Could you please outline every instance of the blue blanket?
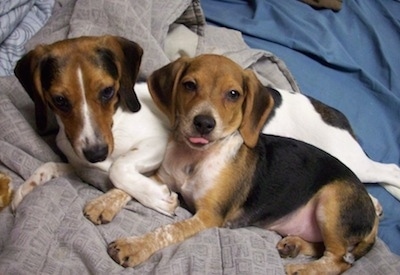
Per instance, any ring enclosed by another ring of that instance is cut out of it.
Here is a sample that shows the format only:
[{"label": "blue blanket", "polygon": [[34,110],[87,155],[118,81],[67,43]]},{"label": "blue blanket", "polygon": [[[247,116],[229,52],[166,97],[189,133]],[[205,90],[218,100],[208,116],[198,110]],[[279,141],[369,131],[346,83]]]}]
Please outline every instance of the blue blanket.
[{"label": "blue blanket", "polygon": [[44,25],[51,14],[55,0],[1,0],[0,5],[0,76],[12,75],[15,64],[25,52],[25,43]]},{"label": "blue blanket", "polygon": [[[342,8],[338,13],[328,10],[317,10],[297,0],[255,0],[251,1],[239,0],[202,0],[201,4],[208,23],[223,26],[241,31],[246,42],[250,47],[262,49],[272,52],[284,61],[296,79],[303,93],[310,95],[342,111],[348,117],[363,148],[372,159],[383,162],[400,164],[400,2],[393,0],[344,0]],[[367,185],[369,192],[379,199],[384,209],[384,216],[379,227],[379,236],[385,241],[392,251],[400,255],[400,202],[379,185]]]}]

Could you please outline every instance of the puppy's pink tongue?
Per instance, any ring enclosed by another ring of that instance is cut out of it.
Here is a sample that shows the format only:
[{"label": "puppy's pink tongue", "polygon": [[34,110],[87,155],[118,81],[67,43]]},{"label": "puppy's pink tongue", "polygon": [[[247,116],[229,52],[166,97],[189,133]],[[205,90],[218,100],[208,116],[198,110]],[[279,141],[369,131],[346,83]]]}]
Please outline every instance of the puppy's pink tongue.
[{"label": "puppy's pink tongue", "polygon": [[206,139],[201,137],[192,137],[190,139],[189,137],[189,141],[192,143],[197,144],[206,144],[210,142]]}]

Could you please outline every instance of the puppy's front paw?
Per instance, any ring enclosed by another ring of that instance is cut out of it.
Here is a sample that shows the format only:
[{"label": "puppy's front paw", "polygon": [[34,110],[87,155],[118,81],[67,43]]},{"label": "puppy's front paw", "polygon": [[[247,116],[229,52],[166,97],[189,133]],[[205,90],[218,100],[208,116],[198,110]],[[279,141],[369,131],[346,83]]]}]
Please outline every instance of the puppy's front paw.
[{"label": "puppy's front paw", "polygon": [[142,204],[163,214],[171,217],[175,215],[175,211],[179,204],[178,195],[174,192],[171,191],[167,185],[158,183],[154,184],[152,181],[153,184],[151,189],[145,190],[141,194],[137,193],[133,196]]},{"label": "puppy's front paw", "polygon": [[111,258],[116,262],[121,265],[125,267],[133,267],[138,265],[142,263],[148,259],[154,252],[154,248],[151,243],[151,240],[146,240],[146,237],[131,237],[129,238],[125,238],[119,239],[109,244],[107,251]]},{"label": "puppy's front paw", "polygon": [[179,204],[178,195],[174,192],[170,191],[167,187],[168,191],[164,192],[164,196],[161,197],[154,200],[154,209],[168,216],[173,216],[175,215],[175,211]]},{"label": "puppy's front paw", "polygon": [[15,190],[11,203],[11,209],[13,213],[15,213],[18,206],[26,195],[28,195],[37,185],[37,183],[33,181],[26,181],[26,182],[17,188],[17,190]]},{"label": "puppy's front paw", "polygon": [[66,163],[47,162],[36,169],[34,173],[16,190],[11,204],[12,211],[15,212],[17,207],[23,199],[26,196],[36,187],[44,184],[52,179],[69,174],[73,172],[73,167]]},{"label": "puppy's front paw", "polygon": [[121,190],[117,189],[112,189],[104,194],[88,202],[83,211],[86,218],[98,225],[101,224],[105,224],[111,222],[115,215],[120,212],[122,208],[126,205],[131,198],[128,194]]}]

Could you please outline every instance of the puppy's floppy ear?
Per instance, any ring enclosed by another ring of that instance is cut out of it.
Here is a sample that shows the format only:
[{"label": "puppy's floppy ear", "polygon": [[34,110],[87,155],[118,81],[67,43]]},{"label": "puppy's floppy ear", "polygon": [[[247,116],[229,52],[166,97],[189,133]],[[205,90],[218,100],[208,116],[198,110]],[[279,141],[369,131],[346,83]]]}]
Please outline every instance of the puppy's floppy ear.
[{"label": "puppy's floppy ear", "polygon": [[121,76],[120,89],[119,93],[123,103],[130,111],[135,112],[139,111],[141,107],[140,103],[136,94],[134,90],[134,86],[136,82],[139,72],[139,70],[143,53],[143,49],[136,43],[122,37],[110,37],[113,41],[117,42],[121,49],[124,56],[120,60],[122,69]]},{"label": "puppy's floppy ear", "polygon": [[175,61],[170,63],[163,67],[153,72],[148,79],[147,83],[148,83],[150,93],[154,101],[163,113],[167,115],[172,127],[175,123],[176,109],[176,96],[177,86],[181,78],[182,74],[186,67],[189,62],[190,58],[186,57],[181,57]]},{"label": "puppy's floppy ear", "polygon": [[246,96],[245,101],[243,107],[243,119],[239,131],[244,139],[244,143],[250,148],[254,148],[258,140],[261,131],[269,115],[273,108],[274,102],[272,97],[267,88],[263,86],[252,71],[247,70],[244,72],[245,76],[245,86]]},{"label": "puppy's floppy ear", "polygon": [[26,54],[18,61],[14,70],[15,75],[25,90],[33,101],[35,105],[35,117],[36,125],[37,129],[40,134],[44,134],[48,131],[47,126],[48,121],[47,112],[47,104],[45,103],[40,77],[41,79],[40,68],[43,60],[44,62],[45,49],[43,46],[39,46]]}]

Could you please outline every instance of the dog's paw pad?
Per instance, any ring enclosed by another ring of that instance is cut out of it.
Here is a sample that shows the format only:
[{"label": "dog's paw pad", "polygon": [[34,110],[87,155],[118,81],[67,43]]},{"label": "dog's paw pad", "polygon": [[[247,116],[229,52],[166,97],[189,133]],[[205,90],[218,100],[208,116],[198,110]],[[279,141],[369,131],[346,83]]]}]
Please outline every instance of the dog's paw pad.
[{"label": "dog's paw pad", "polygon": [[152,254],[151,245],[151,241],[143,239],[139,237],[130,237],[132,238],[119,239],[109,244],[107,251],[111,258],[117,263],[125,267],[133,267],[138,265],[147,260]]},{"label": "dog's paw pad", "polygon": [[179,206],[179,202],[178,195],[174,192],[172,192],[168,191],[168,195],[156,201],[154,201],[154,209],[161,213],[162,213],[168,216],[175,216],[175,211],[178,206]]},{"label": "dog's paw pad", "polygon": [[278,243],[276,247],[277,247],[279,253],[282,258],[286,258],[289,257],[294,258],[299,255],[299,250],[300,250],[297,242],[295,238],[287,237],[286,237],[279,241]]},{"label": "dog's paw pad", "polygon": [[85,217],[92,222],[97,225],[110,223],[117,213],[117,212],[113,211],[101,202],[94,200],[88,203],[85,207],[83,212]]}]

